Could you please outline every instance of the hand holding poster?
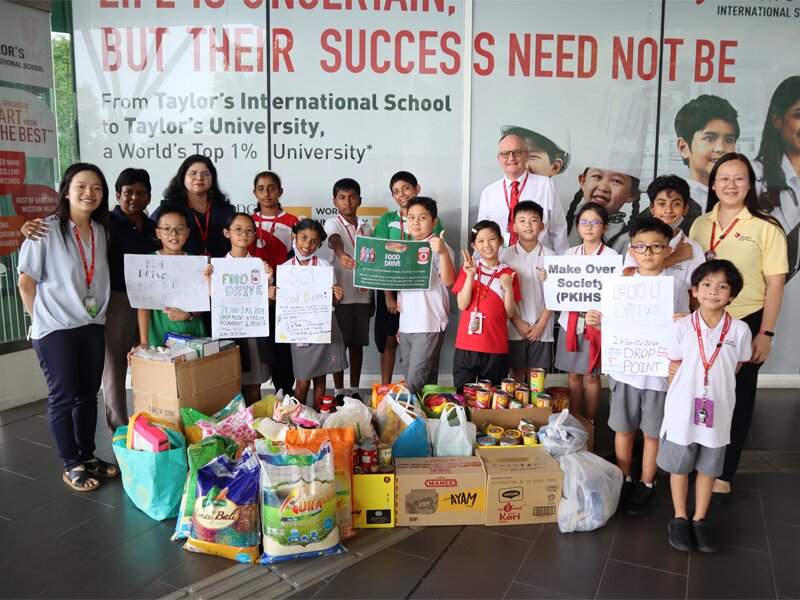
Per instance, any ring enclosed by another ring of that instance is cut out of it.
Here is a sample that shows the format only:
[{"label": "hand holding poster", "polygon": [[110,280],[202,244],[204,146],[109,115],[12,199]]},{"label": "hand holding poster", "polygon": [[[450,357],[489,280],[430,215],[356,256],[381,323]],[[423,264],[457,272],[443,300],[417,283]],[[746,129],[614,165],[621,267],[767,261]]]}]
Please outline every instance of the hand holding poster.
[{"label": "hand holding poster", "polygon": [[125,281],[131,307],[158,310],[173,307],[189,312],[209,310],[209,291],[203,273],[208,263],[206,256],[131,255],[127,253],[124,258]]},{"label": "hand holding poster", "polygon": [[211,285],[212,336],[218,338],[236,338],[265,337],[269,335],[269,326],[268,313],[269,309],[267,276],[262,261],[256,258],[213,258],[211,262],[213,269]]},{"label": "hand holding poster", "polygon": [[543,285],[546,308],[552,310],[584,312],[591,309],[599,309],[604,280],[620,275],[622,270],[622,256],[616,255],[603,256],[599,255],[575,255],[571,256],[544,256],[544,264],[548,275]]},{"label": "hand holding poster", "polygon": [[669,363],[666,347],[672,325],[674,306],[674,282],[671,276],[653,277],[623,277],[607,278],[603,285],[601,308],[602,316],[602,372],[609,375],[626,374],[657,376],[667,376]]},{"label": "hand holding poster", "polygon": [[354,275],[354,286],[363,288],[385,290],[429,289],[430,283],[431,257],[430,244],[426,241],[403,240],[401,241],[357,236],[355,250],[357,266]]},{"label": "hand holding poster", "polygon": [[280,343],[325,343],[330,343],[331,336],[333,268],[329,266],[302,266],[285,263],[277,267],[276,326],[276,341]]}]

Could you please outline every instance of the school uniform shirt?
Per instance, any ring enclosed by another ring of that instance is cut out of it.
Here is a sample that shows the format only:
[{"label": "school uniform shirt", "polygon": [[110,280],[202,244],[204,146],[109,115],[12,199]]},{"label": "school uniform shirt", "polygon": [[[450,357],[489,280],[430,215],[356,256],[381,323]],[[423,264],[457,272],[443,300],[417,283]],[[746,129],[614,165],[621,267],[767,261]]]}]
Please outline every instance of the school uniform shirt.
[{"label": "school uniform shirt", "polygon": [[[384,213],[379,220],[372,235],[376,238],[385,239],[412,239],[407,226],[406,219],[400,215],[398,211]],[[437,221],[436,225],[432,232],[437,235],[442,231],[441,221]]]},{"label": "school uniform shirt", "polygon": [[[606,232],[603,236],[607,246],[612,249],[618,254],[622,254],[629,244],[630,240],[627,226],[625,221],[628,216],[622,210],[609,215],[609,221]],[[569,228],[568,243],[574,245],[579,245],[583,243],[578,230],[573,224],[570,224]]]},{"label": "school uniform shirt", "polygon": [[[539,237],[539,243],[551,248],[559,255],[568,248],[567,233],[567,224],[555,186],[550,178],[526,172],[518,178],[520,190],[519,201],[533,200],[543,208],[543,220],[544,228]],[[507,245],[510,239],[509,224],[509,207],[512,181],[504,177],[486,187],[482,192],[478,212],[478,220],[491,220],[498,224]]]},{"label": "school uniform shirt", "polygon": [[[598,255],[609,256],[618,255],[618,252],[611,248],[602,244],[590,255]],[[569,311],[562,311],[559,315],[558,322],[563,332],[568,330]],[[583,245],[581,244],[570,248],[562,254],[571,256],[584,254]]]},{"label": "school uniform shirt", "polygon": [[[513,275],[513,269],[500,262],[494,268],[484,265],[481,261],[477,261],[479,268],[478,274],[473,282],[472,296],[468,309],[461,311],[456,339],[456,348],[477,352],[492,354],[506,354],[508,350],[507,316],[504,304],[504,293],[499,280],[503,274]],[[483,315],[482,324],[482,334],[468,334],[471,314],[476,309]],[[457,294],[463,287],[467,276],[462,267],[452,288],[452,293]],[[512,291],[515,302],[519,302],[521,298],[518,277],[512,277]]]},{"label": "school uniform shirt", "polygon": [[[86,261],[86,267],[90,269],[94,259],[94,272],[90,286],[87,290],[86,271],[71,221],[64,236],[61,231],[59,217],[52,215],[43,220],[49,229],[49,234],[38,240],[25,240],[19,253],[18,272],[26,274],[37,282],[31,326],[31,338],[40,339],[52,332],[71,329],[93,324],[105,325],[110,288],[106,232],[100,224],[92,220],[91,225],[94,236],[94,250],[90,241],[81,241]],[[97,307],[97,313],[94,318],[87,312],[84,302],[87,296],[94,297]]]},{"label": "school uniform shirt", "polygon": [[[430,275],[430,285],[428,290],[406,290],[398,292],[399,322],[399,332],[404,333],[426,333],[441,332],[445,330],[449,321],[450,300],[447,288],[439,276],[441,267],[441,255],[432,251],[432,258],[433,262]],[[445,247],[452,261],[454,261],[454,252],[445,242]],[[438,236],[431,235],[428,239]]]},{"label": "school uniform shirt", "polygon": [[[357,219],[357,225],[350,224],[341,216],[325,220],[324,228],[329,239],[328,246],[330,247],[330,237],[335,234],[339,235],[342,241],[344,251],[355,260],[355,236],[371,236],[372,229],[367,219]],[[354,285],[354,271],[343,267],[336,255],[331,253],[331,261],[334,267],[335,276],[344,293],[343,298],[340,304],[368,304],[372,302],[371,292],[363,293],[358,291]]]},{"label": "school uniform shirt", "polygon": [[784,274],[788,272],[786,237],[776,226],[762,219],[756,218],[745,208],[737,215],[738,221],[725,238],[719,241],[719,237],[727,229],[721,227],[718,221],[719,203],[712,210],[695,220],[691,230],[690,237],[699,243],[705,252],[709,250],[713,224],[716,223],[716,240],[720,243],[714,248],[718,258],[730,260],[740,271],[744,280],[744,288],[727,309],[732,316],[741,319],[763,308],[766,290],[765,276]]},{"label": "school uniform shirt", "polygon": [[127,292],[124,274],[124,254],[146,255],[154,252],[162,245],[156,236],[156,224],[145,215],[142,215],[143,222],[142,229],[138,229],[132,220],[127,217],[118,204],[109,215],[108,256],[111,291]]},{"label": "school uniform shirt", "polygon": [[[782,190],[779,196],[780,205],[773,210],[772,214],[781,224],[787,236],[789,250],[788,255],[789,277],[793,276],[800,267],[800,178],[785,153],[781,161],[781,167],[788,189]],[[763,165],[757,161],[753,161],[752,165],[756,174],[756,191],[760,194],[766,191],[767,187],[763,179]]]},{"label": "school uniform shirt", "polygon": [[291,248],[291,237],[293,225],[299,221],[298,217],[280,210],[275,216],[264,215],[256,211],[252,216],[256,226],[257,235],[251,244],[249,250],[251,255],[266,261],[274,269],[279,265],[284,263]]},{"label": "school uniform shirt", "polygon": [[[677,245],[684,242],[689,244],[692,248],[692,257],[668,267],[664,270],[664,274],[674,277],[684,283],[687,289],[691,288],[691,274],[696,268],[705,262],[704,250],[698,243],[690,238],[681,231],[678,235],[671,238],[669,245],[673,252]],[[623,269],[637,266],[634,258],[625,248]]]},{"label": "school uniform shirt", "polygon": [[[659,436],[683,446],[695,443],[711,448],[725,447],[730,441],[730,428],[735,399],[735,372],[737,364],[751,359],[751,333],[746,323],[733,317],[719,353],[709,371],[708,386],[708,399],[713,401],[713,428],[694,424],[694,414],[695,398],[702,396],[704,371],[692,314],[673,324],[672,332],[668,345],[669,360],[681,362],[666,397],[664,416]],[[725,321],[724,316],[716,327],[710,329],[700,316],[699,321],[706,361],[710,360],[719,341]]]},{"label": "school uniform shirt", "polygon": [[[556,254],[552,250],[539,243],[531,252],[527,252],[518,241],[514,246],[501,250],[500,261],[513,269],[517,274],[522,299],[516,305],[517,312],[521,319],[529,323],[534,323],[538,320],[545,308],[543,285],[539,277],[539,269],[544,267],[544,257]],[[540,342],[553,342],[554,315],[552,313],[540,336]],[[510,319],[507,324],[508,336],[510,340],[520,340],[524,339]]]},{"label": "school uniform shirt", "polygon": [[[153,213],[150,218],[157,224],[161,207],[167,204],[176,204],[183,210],[189,229],[189,235],[183,247],[184,251],[190,254],[199,256],[206,255],[213,257],[223,257],[230,249],[230,242],[224,235],[223,230],[229,218],[236,210],[232,204],[214,204],[209,201],[210,214],[198,212],[192,208],[188,200],[178,201],[163,199],[161,204]],[[205,232],[206,238],[205,244],[201,232]],[[208,227],[206,228],[206,219],[208,219]]]},{"label": "school uniform shirt", "polygon": [[[668,387],[668,381],[667,377],[663,377],[647,375],[623,374],[615,374],[611,379],[630,385],[635,388],[641,390],[652,390],[662,392],[667,391]],[[682,281],[674,277],[672,278],[674,287],[673,296],[673,314],[678,313],[689,313],[689,298],[687,290]],[[662,270],[658,277],[668,276],[666,270]],[[637,271],[632,277],[642,277]]]}]

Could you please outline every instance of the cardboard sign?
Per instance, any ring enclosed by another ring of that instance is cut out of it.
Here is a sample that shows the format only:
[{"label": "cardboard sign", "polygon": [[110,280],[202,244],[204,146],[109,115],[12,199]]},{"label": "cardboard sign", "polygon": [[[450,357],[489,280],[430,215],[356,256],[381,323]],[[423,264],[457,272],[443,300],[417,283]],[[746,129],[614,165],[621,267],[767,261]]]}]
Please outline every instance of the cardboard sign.
[{"label": "cardboard sign", "polygon": [[208,263],[206,256],[178,256],[125,254],[124,260],[126,286],[131,307],[158,310],[173,307],[189,312],[208,311],[210,306],[208,285],[202,275]]},{"label": "cardboard sign", "polygon": [[357,236],[355,250],[356,269],[354,275],[354,286],[363,288],[385,290],[429,289],[432,258],[430,244],[426,241],[402,240],[390,240]]},{"label": "cardboard sign", "polygon": [[543,285],[546,308],[550,310],[584,312],[591,309],[599,310],[604,279],[622,274],[622,256],[616,255],[605,256],[601,255],[576,255],[572,256],[544,256],[544,264],[548,275]]},{"label": "cardboard sign", "polygon": [[667,340],[670,334],[674,309],[674,278],[670,276],[653,277],[618,277],[606,279],[603,287],[601,309],[602,315],[602,373],[612,375],[617,374],[663,376],[668,376]]},{"label": "cardboard sign", "polygon": [[268,283],[262,260],[257,258],[213,258],[211,262],[213,269],[211,281],[211,300],[212,336],[218,338],[234,338],[267,337],[269,333],[269,318]]},{"label": "cardboard sign", "polygon": [[285,263],[277,267],[276,326],[276,341],[280,343],[316,344],[323,343],[331,343],[333,266],[302,266]]}]

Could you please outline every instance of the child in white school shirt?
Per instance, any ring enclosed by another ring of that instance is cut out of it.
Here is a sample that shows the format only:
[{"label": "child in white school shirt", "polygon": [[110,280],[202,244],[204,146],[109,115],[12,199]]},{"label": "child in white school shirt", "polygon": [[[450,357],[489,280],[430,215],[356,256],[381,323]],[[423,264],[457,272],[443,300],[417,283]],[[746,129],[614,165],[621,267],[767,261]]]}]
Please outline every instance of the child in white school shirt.
[{"label": "child in white school shirt", "polygon": [[[695,549],[707,553],[718,552],[718,544],[706,518],[715,478],[722,473],[726,447],[730,440],[731,419],[735,402],[735,376],[742,364],[751,358],[751,334],[746,323],[730,316],[725,309],[743,288],[743,279],[737,268],[728,260],[711,260],[698,267],[691,275],[692,294],[699,303],[699,310],[674,323],[668,350],[670,361],[670,386],[666,397],[657,462],[658,466],[670,473],[670,483],[675,514],[668,524],[668,543],[677,550],[688,551]],[[686,507],[689,481],[689,474],[696,469],[694,513],[690,523]]]}]

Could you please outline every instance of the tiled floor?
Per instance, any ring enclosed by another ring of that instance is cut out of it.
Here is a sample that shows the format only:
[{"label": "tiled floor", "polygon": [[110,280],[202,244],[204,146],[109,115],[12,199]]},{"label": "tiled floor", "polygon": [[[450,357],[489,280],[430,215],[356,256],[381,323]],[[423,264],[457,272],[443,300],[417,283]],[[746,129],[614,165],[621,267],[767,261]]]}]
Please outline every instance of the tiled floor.
[{"label": "tiled floor", "polygon": [[[603,528],[592,533],[560,534],[555,525],[535,526],[426,528],[377,553],[352,552],[361,559],[338,562],[344,570],[321,568],[326,558],[291,564],[296,573],[318,569],[325,579],[302,578],[302,585],[282,588],[286,594],[307,585],[295,598],[622,598],[800,598],[800,463],[795,438],[763,446],[774,451],[746,451],[731,507],[715,509],[711,516],[723,541],[723,552],[714,556],[678,553],[666,544],[665,523],[671,512],[668,485],[659,485],[659,502],[651,515],[641,518],[617,515]],[[240,591],[215,595],[212,587],[184,589],[211,576],[233,579],[245,572],[228,560],[185,552],[180,544],[168,541],[175,521],[153,522],[129,502],[118,479],[106,482],[100,490],[87,494],[72,493],[60,480],[60,467],[47,428],[43,401],[0,413],[0,598],[62,598],[257,597],[243,585]],[[110,437],[102,425],[97,432],[98,456],[111,460]],[[612,436],[601,427],[596,438],[600,455],[609,453]],[[776,391],[782,401],[790,392]]]}]

